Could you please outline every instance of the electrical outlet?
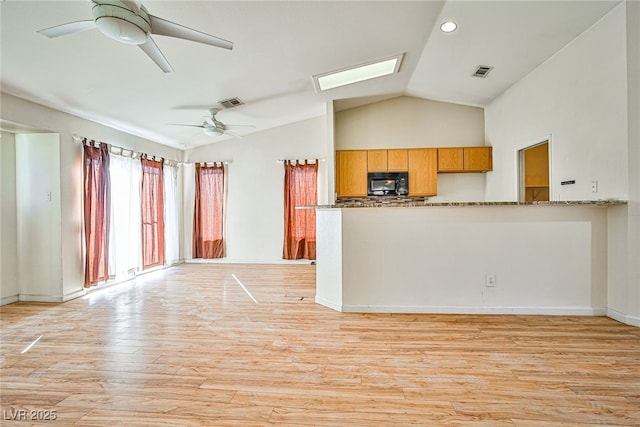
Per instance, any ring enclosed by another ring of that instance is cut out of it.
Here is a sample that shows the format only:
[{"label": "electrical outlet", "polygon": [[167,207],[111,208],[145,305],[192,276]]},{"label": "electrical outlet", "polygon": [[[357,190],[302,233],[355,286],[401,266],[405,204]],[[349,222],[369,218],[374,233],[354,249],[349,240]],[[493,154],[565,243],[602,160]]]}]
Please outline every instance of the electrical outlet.
[{"label": "electrical outlet", "polygon": [[597,193],[598,191],[598,180],[592,180],[591,183],[591,189],[592,193]]},{"label": "electrical outlet", "polygon": [[496,275],[494,274],[486,274],[486,287],[494,287],[496,284]]}]

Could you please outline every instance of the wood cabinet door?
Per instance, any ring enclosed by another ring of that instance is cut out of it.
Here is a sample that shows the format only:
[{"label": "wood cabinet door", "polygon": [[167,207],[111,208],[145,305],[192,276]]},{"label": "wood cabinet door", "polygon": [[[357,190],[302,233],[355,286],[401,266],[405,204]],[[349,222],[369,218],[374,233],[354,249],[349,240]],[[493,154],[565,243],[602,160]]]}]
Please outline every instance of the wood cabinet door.
[{"label": "wood cabinet door", "polygon": [[408,158],[407,149],[388,149],[387,152],[387,171],[399,171],[403,172],[408,171]]},{"label": "wood cabinet door", "polygon": [[548,143],[544,143],[524,150],[525,176],[525,187],[549,187],[549,166]]},{"label": "wood cabinet door", "polygon": [[376,172],[387,171],[388,160],[387,157],[387,149],[378,149],[376,150],[367,150],[367,170],[370,172]]},{"label": "wood cabinet door", "polygon": [[408,149],[408,156],[409,190],[409,196],[433,196],[437,195],[437,148],[426,148],[424,149]]},{"label": "wood cabinet door", "polygon": [[464,172],[484,172],[492,170],[492,146],[484,146],[482,147],[464,147]]},{"label": "wood cabinet door", "polygon": [[438,172],[464,172],[464,163],[463,159],[464,153],[464,149],[461,147],[452,147],[448,148],[438,148]]},{"label": "wood cabinet door", "polygon": [[338,197],[361,197],[367,195],[367,150],[341,150],[336,152],[336,189]]}]

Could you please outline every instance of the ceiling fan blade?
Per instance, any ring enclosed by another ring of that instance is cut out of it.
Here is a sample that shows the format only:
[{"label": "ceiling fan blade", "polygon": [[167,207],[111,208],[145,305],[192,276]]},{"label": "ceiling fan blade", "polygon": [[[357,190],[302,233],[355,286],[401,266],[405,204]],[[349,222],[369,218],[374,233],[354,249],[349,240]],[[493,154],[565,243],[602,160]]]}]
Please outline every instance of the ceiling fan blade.
[{"label": "ceiling fan blade", "polygon": [[151,23],[151,33],[157,35],[161,35],[188,40],[231,50],[233,47],[233,43],[229,41],[207,34],[149,14],[149,16]]},{"label": "ceiling fan blade", "polygon": [[192,127],[204,128],[204,126],[200,125],[183,124],[179,124],[171,123],[169,125],[179,126]]},{"label": "ceiling fan blade", "polygon": [[225,128],[229,128],[231,129],[236,128],[234,129],[245,128],[249,128],[253,129],[256,127],[253,125],[248,125],[230,124],[226,124],[225,122]]},{"label": "ceiling fan blade", "polygon": [[137,14],[139,13],[140,9],[140,2],[133,0],[121,0],[130,10]]},{"label": "ceiling fan blade", "polygon": [[40,30],[36,31],[50,38],[54,38],[71,34],[77,33],[96,28],[95,22],[92,20],[85,21],[78,21],[64,24]]},{"label": "ceiling fan blade", "polygon": [[151,37],[150,36],[145,43],[138,45],[165,73],[170,73],[174,71],[172,67],[160,50]]}]

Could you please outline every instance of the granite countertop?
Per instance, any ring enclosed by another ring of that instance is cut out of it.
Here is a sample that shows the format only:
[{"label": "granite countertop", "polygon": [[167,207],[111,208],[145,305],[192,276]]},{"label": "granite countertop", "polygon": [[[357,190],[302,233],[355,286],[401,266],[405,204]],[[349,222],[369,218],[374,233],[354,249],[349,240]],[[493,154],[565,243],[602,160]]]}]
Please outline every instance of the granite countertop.
[{"label": "granite countertop", "polygon": [[596,200],[574,201],[555,201],[521,202],[510,201],[496,202],[430,202],[425,198],[419,198],[387,199],[380,197],[378,198],[356,198],[337,202],[336,204],[332,205],[300,206],[296,207],[297,209],[314,208],[328,209],[333,208],[356,208],[379,207],[454,207],[477,206],[599,206],[604,207],[627,204],[626,200]]}]

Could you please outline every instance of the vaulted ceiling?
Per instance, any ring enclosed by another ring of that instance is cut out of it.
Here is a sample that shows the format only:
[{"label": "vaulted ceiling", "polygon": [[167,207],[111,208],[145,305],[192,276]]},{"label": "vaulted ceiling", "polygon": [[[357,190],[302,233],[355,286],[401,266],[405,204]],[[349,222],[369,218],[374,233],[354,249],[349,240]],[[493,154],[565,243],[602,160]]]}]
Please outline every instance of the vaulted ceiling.
[{"label": "vaulted ceiling", "polygon": [[[234,42],[232,51],[164,36],[152,37],[176,71],[165,74],[136,46],[119,43],[94,30],[49,39],[36,31],[72,21],[91,20],[92,1],[40,1],[6,0],[0,3],[1,23],[1,91],[171,146],[185,149],[223,139],[206,135],[198,128],[177,126],[173,124],[201,124],[208,108],[217,106],[220,100],[238,96],[245,104],[219,113],[217,118],[226,123],[254,125],[236,132],[243,135],[325,114],[327,101],[336,100],[339,108],[347,108],[376,99],[404,95],[484,107],[615,7],[621,0],[512,1],[187,1],[151,0],[143,3],[151,14]],[[310,76],[399,54],[405,53],[399,73],[317,94]],[[486,78],[471,77],[478,64],[495,67]],[[439,31],[441,22],[451,19],[458,23],[458,30],[448,34]]]}]

